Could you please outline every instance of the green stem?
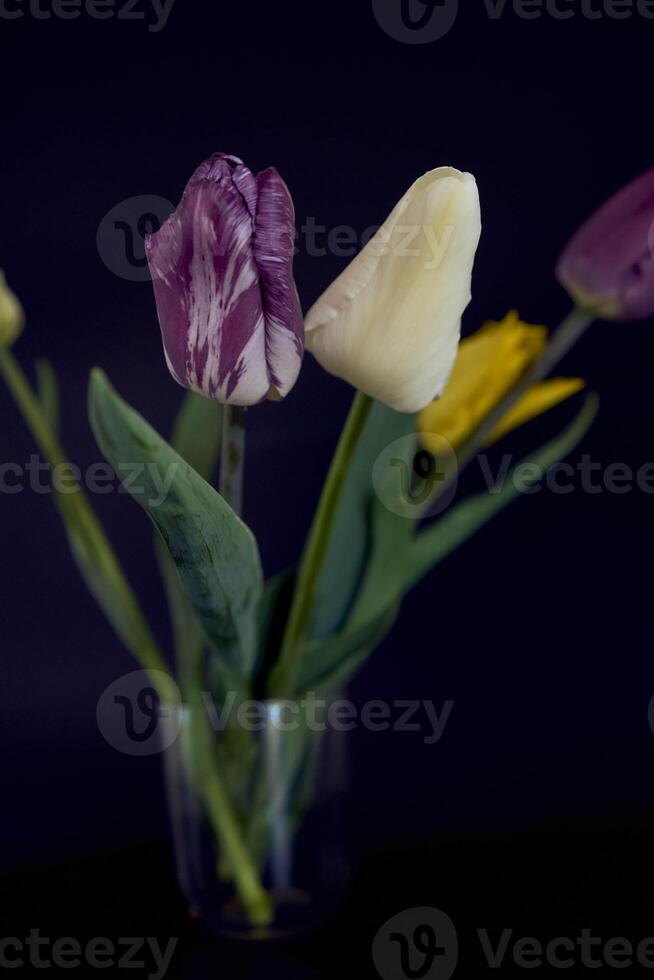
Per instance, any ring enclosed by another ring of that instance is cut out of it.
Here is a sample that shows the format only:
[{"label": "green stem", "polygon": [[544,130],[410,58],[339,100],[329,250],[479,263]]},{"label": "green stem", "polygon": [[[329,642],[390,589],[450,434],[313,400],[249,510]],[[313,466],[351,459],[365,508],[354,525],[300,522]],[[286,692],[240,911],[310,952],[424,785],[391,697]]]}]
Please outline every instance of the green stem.
[{"label": "green stem", "polygon": [[[112,548],[86,496],[78,484],[74,492],[58,492],[55,484],[56,503],[66,528],[73,553],[92,593],[111,624],[124,643],[146,670],[153,672],[152,680],[164,703],[173,703],[177,700],[175,685],[167,680],[170,675],[166,664]],[[59,467],[68,467],[67,483],[72,484],[72,472],[66,456],[17,360],[7,348],[0,351],[0,371],[38,446],[53,470]]]},{"label": "green stem", "polygon": [[19,364],[9,349],[0,349],[0,371],[34,438],[52,468],[67,463],[64,452],[53,433],[39,402],[24,374]]},{"label": "green stem", "polygon": [[240,407],[225,405],[223,411],[223,423],[219,485],[220,493],[236,514],[240,516],[242,512],[243,488],[243,477],[245,453],[245,429],[246,409]]},{"label": "green stem", "polygon": [[[207,724],[206,713],[200,700],[196,702],[192,710],[197,751],[197,774],[199,785],[211,823],[222,847],[232,877],[250,922],[255,926],[268,926],[273,918],[273,903],[262,884],[255,864],[250,854],[214,756],[212,734]],[[237,515],[241,516],[243,497],[243,479],[245,456],[245,431],[246,409],[234,406],[224,406],[219,484],[220,493]],[[201,688],[202,679],[198,678]]]},{"label": "green stem", "polygon": [[362,392],[357,392],[331,464],[311,529],[298,574],[298,579],[278,662],[271,676],[271,697],[276,698],[292,697],[295,692],[295,682],[302,645],[308,631],[318,580],[328,548],[331,534],[342,490],[362,432],[374,401]]},{"label": "green stem", "polygon": [[195,762],[198,786],[206,806],[209,818],[229,862],[229,868],[249,919],[254,926],[268,926],[273,918],[273,905],[270,897],[262,885],[256,868],[246,845],[227,792],[213,758],[212,734],[209,728],[204,707],[199,701],[191,705],[192,740],[196,747]]}]

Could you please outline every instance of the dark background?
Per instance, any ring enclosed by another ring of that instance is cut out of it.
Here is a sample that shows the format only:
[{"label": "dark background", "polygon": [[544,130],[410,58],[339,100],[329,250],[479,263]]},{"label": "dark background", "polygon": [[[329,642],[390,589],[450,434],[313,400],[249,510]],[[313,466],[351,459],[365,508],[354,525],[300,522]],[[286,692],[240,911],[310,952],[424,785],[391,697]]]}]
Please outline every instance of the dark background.
[{"label": "dark background", "polygon": [[[275,164],[293,192],[298,220],[365,229],[381,221],[418,174],[445,163],[472,171],[479,180],[484,226],[465,331],[516,307],[527,321],[556,325],[569,305],[552,272],[559,250],[580,221],[612,191],[652,164],[650,88],[653,20],[521,18],[510,9],[492,20],[481,3],[466,3],[449,35],[429,45],[407,45],[383,33],[368,2],[216,4],[177,0],[165,30],[153,34],[143,21],[76,19],[1,19],[0,263],[28,312],[28,329],[15,350],[27,369],[38,354],[53,359],[62,384],[64,443],[82,468],[99,459],[84,410],[89,368],[100,363],[121,393],[162,431],[169,431],[181,394],[164,367],[151,288],[114,275],[95,247],[98,226],[110,208],[137,195],[159,195],[176,203],[192,170],[214,150],[236,152],[256,171]],[[186,976],[271,976],[271,956],[281,977],[369,975],[371,939],[386,917],[421,903],[448,910],[463,933],[483,925],[512,926],[534,936],[576,935],[582,925],[637,939],[654,932],[648,916],[654,848],[653,742],[646,709],[654,690],[650,656],[652,498],[643,492],[556,495],[546,490],[519,502],[429,578],[406,603],[398,626],[352,687],[354,700],[416,698],[456,702],[443,740],[433,747],[411,734],[358,734],[353,740],[353,823],[359,838],[360,869],[351,902],[327,934],[292,951],[214,963],[189,935],[176,968]],[[2,771],[2,934],[23,935],[33,926],[53,935],[180,935],[185,927],[167,856],[167,821],[158,759],[129,759],[107,745],[95,724],[96,701],[109,683],[134,666],[79,581],[49,496],[28,492],[0,498],[0,591]],[[245,516],[258,536],[267,574],[296,560],[352,392],[308,358],[299,383],[284,404],[250,413]],[[601,415],[580,450],[605,466],[620,461],[635,469],[652,460],[651,324],[597,326],[564,364],[602,394]],[[159,636],[167,643],[167,621],[144,516],[127,498],[115,494],[95,501]],[[7,393],[0,388],[0,460],[27,463],[34,446]],[[295,272],[306,309],[348,261],[335,256],[314,257],[301,248]],[[500,451],[519,451],[541,443],[571,415],[568,405],[506,441]]]}]

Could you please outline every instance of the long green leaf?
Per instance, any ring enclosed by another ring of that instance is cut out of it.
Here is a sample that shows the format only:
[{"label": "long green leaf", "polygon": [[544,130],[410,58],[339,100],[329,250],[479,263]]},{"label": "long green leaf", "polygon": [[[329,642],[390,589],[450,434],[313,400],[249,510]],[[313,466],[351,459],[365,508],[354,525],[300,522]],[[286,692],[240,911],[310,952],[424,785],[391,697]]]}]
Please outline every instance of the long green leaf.
[{"label": "long green leaf", "polygon": [[60,409],[58,384],[55,372],[50,362],[44,359],[38,359],[35,364],[38,397],[44,414],[54,435],[58,438],[60,427]]},{"label": "long green leaf", "polygon": [[329,638],[308,643],[304,649],[298,680],[298,696],[310,691],[317,691],[328,694],[337,691],[341,686],[345,685],[390,630],[397,616],[399,603],[370,621],[353,628],[349,627]]},{"label": "long green leaf", "polygon": [[[373,530],[375,543],[357,599],[345,627],[334,636],[309,644],[304,651],[300,679],[302,691],[325,687],[330,690],[348,681],[392,626],[397,616],[401,599],[427,572],[451,553],[520,495],[514,469],[501,489],[476,495],[460,503],[434,525],[414,537],[412,522],[396,514],[379,499],[373,504]],[[541,473],[569,454],[586,434],[597,412],[598,402],[596,395],[589,395],[576,418],[559,436],[521,462],[535,465]],[[386,503],[391,499],[383,495]]]},{"label": "long green leaf", "polygon": [[94,432],[101,450],[123,481],[126,489],[146,511],[160,532],[175,563],[184,591],[210,642],[226,666],[240,678],[249,679],[255,662],[257,649],[256,618],[262,591],[261,565],[255,537],[217,492],[190,467],[182,458],[144,419],[119,397],[101,371],[95,370],[92,375],[90,390],[90,414]]},{"label": "long green leaf", "polygon": [[377,401],[371,409],[341,495],[328,549],[318,582],[313,616],[309,635],[312,640],[330,636],[342,628],[360,583],[372,544],[371,508],[374,492],[372,477],[374,463],[379,455],[390,443],[415,431],[415,416],[396,412]]},{"label": "long green leaf", "polygon": [[[169,671],[113,549],[83,490],[78,486],[76,492],[58,492],[55,485],[55,502],[64,524],[73,557],[88,588],[114,629],[125,645],[147,670],[153,671],[153,681],[164,701],[174,701],[176,697],[174,684],[168,684]],[[12,352],[4,349],[0,354],[0,370],[40,449],[52,468],[68,466],[67,457],[44,411],[44,401],[49,401],[52,411],[52,391],[45,397],[41,386],[41,401],[33,391]]]},{"label": "long green leaf", "polygon": [[[201,670],[203,650],[205,642],[202,629],[183,590],[173,560],[159,533],[155,531],[155,549],[166,594],[173,629],[175,653],[180,685],[186,701],[190,698],[193,684],[202,684]],[[222,428],[222,405],[189,390],[185,395],[173,429],[172,446],[187,463],[206,481],[210,482],[217,464],[220,448]]]},{"label": "long green leaf", "polygon": [[[525,486],[525,479],[520,482],[514,479],[516,472],[515,467],[508,476],[502,487],[470,497],[455,507],[433,525],[417,535],[412,550],[403,588],[407,591],[418,583],[431,569],[459,547],[490,520],[521,496],[520,485]],[[581,409],[571,424],[558,436],[523,460],[517,465],[532,464],[543,474],[551,467],[569,455],[587,433],[598,412],[599,398],[591,392],[586,398]],[[535,476],[532,482],[536,483],[541,478]]]}]

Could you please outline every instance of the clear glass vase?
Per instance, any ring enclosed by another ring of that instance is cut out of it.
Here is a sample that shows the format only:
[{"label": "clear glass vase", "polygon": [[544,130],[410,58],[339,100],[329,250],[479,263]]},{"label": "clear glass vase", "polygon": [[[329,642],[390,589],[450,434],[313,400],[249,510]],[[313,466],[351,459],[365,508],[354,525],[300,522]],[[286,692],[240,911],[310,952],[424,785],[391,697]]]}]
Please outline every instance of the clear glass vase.
[{"label": "clear glass vase", "polygon": [[165,739],[164,766],[179,885],[192,913],[212,933],[239,939],[268,940],[304,933],[321,924],[338,905],[349,878],[346,841],[347,735],[331,726],[306,711],[306,702],[254,702],[241,706],[238,719],[225,726],[206,705],[168,709],[166,724],[175,726],[176,737]]}]

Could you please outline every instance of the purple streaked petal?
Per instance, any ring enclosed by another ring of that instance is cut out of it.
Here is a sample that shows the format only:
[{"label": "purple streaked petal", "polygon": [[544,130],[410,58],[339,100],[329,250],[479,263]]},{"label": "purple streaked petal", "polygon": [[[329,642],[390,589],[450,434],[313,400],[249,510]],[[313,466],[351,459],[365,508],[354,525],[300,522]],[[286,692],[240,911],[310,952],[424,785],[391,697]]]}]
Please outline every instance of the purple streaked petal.
[{"label": "purple streaked petal", "polygon": [[292,200],[287,187],[276,170],[272,167],[257,176],[258,202],[255,224],[254,257],[261,277],[266,331],[267,359],[273,386],[284,397],[293,386],[299,373],[304,351],[304,325],[301,306],[292,271],[295,242],[295,214]]},{"label": "purple streaked petal", "polygon": [[292,274],[294,238],[292,200],[279,175],[262,175],[263,203],[259,181],[238,158],[219,154],[204,162],[190,179],[179,206],[158,233],[148,238],[146,245],[167,362],[177,382],[224,403],[248,405],[264,400],[273,388],[285,395],[296,379],[303,350],[301,313]]}]

